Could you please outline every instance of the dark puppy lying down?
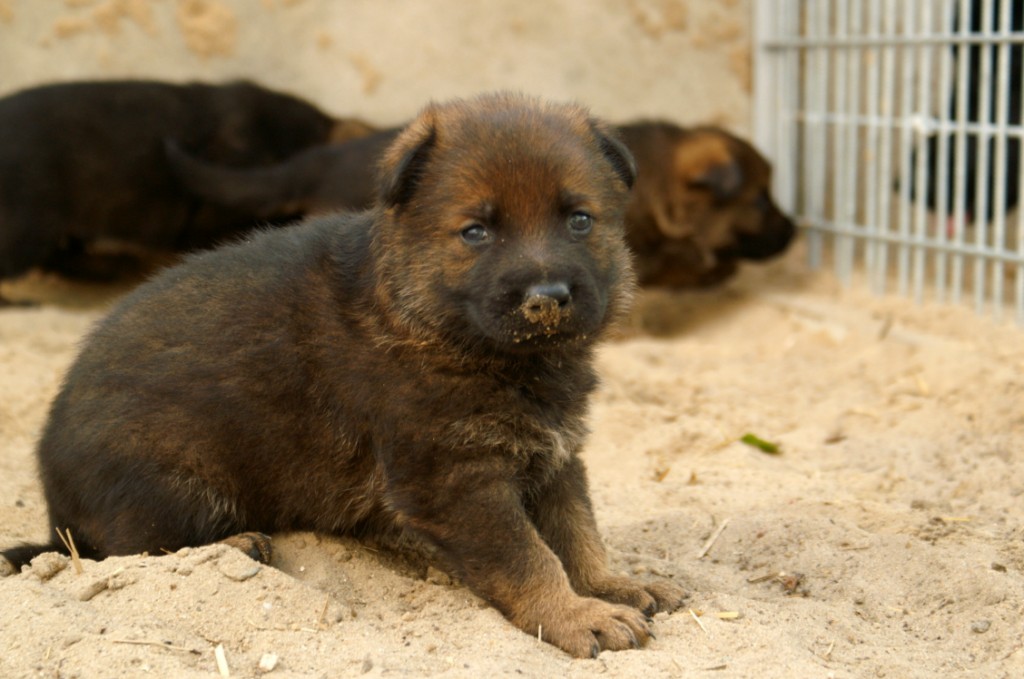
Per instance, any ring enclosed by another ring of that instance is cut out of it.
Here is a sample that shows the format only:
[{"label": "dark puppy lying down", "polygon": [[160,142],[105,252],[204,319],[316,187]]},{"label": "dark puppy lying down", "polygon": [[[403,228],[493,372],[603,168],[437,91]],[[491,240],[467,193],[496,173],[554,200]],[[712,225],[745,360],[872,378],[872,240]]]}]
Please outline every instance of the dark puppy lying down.
[{"label": "dark puppy lying down", "polygon": [[[501,95],[428,107],[384,154],[379,205],[366,213],[330,216],[253,236],[241,243],[194,256],[131,293],[90,336],[53,405],[38,452],[51,526],[69,529],[85,557],[171,550],[225,539],[264,560],[270,557],[265,533],[300,529],[367,536],[397,536],[427,545],[442,563],[523,630],[580,657],[642,645],[651,637],[649,615],[679,607],[683,592],[669,581],[641,582],[610,573],[593,515],[580,451],[589,396],[597,383],[592,364],[593,344],[626,306],[634,284],[621,227],[635,168],[628,152],[607,128],[576,107]],[[4,555],[17,566],[56,544],[10,548]]]},{"label": "dark puppy lying down", "polygon": [[[771,172],[768,163],[750,144],[721,129],[709,127],[686,129],[665,122],[641,122],[618,127],[623,139],[636,158],[640,175],[626,216],[627,236],[641,284],[686,287],[714,284],[733,274],[739,260],[762,260],[783,252],[795,235],[794,223],[775,206],[770,193]],[[390,129],[344,143],[311,148],[283,162],[261,168],[233,169],[198,160],[172,142],[168,145],[169,159],[181,183],[205,200],[251,214],[253,221],[276,220],[286,215],[319,213],[342,209],[363,209],[372,201],[375,170],[379,158],[398,132]]]},{"label": "dark puppy lying down", "polygon": [[114,241],[159,251],[178,251],[209,246],[252,224],[248,215],[221,204],[210,204],[179,186],[168,165],[163,143],[170,135],[198,157],[229,167],[271,163],[282,160],[310,146],[330,141],[335,123],[317,108],[300,100],[244,82],[221,85],[175,84],[145,81],[104,81],[57,84],[23,90],[0,100],[0,280],[15,277],[38,265],[70,274],[104,276],[101,259],[84,256],[97,240]]}]

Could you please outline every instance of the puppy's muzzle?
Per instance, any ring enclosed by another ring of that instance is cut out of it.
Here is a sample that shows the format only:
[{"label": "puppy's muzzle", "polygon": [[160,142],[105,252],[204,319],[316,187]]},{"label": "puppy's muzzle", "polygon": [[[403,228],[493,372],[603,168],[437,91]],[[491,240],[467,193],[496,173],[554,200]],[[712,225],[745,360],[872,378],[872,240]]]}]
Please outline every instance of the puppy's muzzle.
[{"label": "puppy's muzzle", "polygon": [[572,295],[569,285],[561,281],[538,283],[530,286],[524,292],[523,300],[520,310],[522,314],[530,323],[540,325],[547,329],[553,329],[565,318],[571,314]]}]

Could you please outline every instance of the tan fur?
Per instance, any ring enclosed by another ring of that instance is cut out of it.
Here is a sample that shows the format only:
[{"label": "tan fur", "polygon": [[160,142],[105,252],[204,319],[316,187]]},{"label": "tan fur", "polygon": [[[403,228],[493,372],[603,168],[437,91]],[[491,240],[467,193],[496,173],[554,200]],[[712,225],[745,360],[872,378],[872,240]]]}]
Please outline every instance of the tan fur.
[{"label": "tan fur", "polygon": [[700,131],[694,133],[686,142],[675,147],[674,152],[674,167],[676,175],[685,182],[692,181],[706,175],[715,168],[726,166],[736,162],[733,152],[729,148],[724,137],[716,133],[708,131]]},{"label": "tan fur", "polygon": [[796,231],[793,222],[779,211],[770,195],[771,167],[750,144],[716,127],[686,129],[667,123],[634,123],[621,127],[625,140],[638,159],[639,177],[627,215],[627,237],[641,286],[693,287],[718,283],[733,274],[739,260],[761,260],[781,253],[788,245]]},{"label": "tan fur", "polygon": [[328,143],[340,143],[364,137],[380,130],[380,128],[362,120],[354,118],[336,119],[329,133]]}]

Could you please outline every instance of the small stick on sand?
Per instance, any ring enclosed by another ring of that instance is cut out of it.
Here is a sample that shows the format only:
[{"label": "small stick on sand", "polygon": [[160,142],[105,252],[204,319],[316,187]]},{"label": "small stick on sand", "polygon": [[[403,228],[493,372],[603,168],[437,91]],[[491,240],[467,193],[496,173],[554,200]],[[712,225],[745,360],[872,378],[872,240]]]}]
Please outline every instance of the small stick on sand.
[{"label": "small stick on sand", "polygon": [[56,531],[63,544],[69,552],[76,574],[82,574],[84,571],[81,563],[79,554],[71,533],[69,528],[65,528],[66,536],[62,533],[58,527]]},{"label": "small stick on sand", "polygon": [[698,625],[707,636],[709,634],[707,628],[703,624],[692,608],[688,609],[690,614]]},{"label": "small stick on sand", "polygon": [[153,646],[171,650],[194,653],[193,649],[173,645],[157,641],[143,640],[119,639],[116,638],[108,640],[112,643]]},{"label": "small stick on sand", "polygon": [[712,535],[708,539],[696,557],[698,560],[703,558],[720,536],[731,520],[727,518],[723,520],[723,521]]},{"label": "small stick on sand", "polygon": [[318,620],[318,628],[322,629],[326,628],[326,616],[330,600],[330,596],[329,594],[325,596],[325,601]]},{"label": "small stick on sand", "polygon": [[785,574],[778,572],[768,573],[768,574],[748,579],[747,582],[751,584],[756,584],[768,581],[768,580],[775,579],[780,577]]},{"label": "small stick on sand", "polygon": [[887,314],[883,321],[878,333],[877,339],[881,341],[885,340],[893,326],[894,319],[892,314]]}]

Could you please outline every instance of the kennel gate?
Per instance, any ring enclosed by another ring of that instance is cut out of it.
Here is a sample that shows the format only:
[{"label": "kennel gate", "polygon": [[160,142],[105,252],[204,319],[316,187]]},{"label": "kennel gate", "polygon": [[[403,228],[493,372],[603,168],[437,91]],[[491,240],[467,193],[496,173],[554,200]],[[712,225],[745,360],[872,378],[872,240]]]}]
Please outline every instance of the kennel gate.
[{"label": "kennel gate", "polygon": [[972,299],[976,309],[1000,317],[1011,314],[1024,325],[1024,211],[1015,203],[1024,192],[1024,173],[1020,172],[1022,127],[1021,110],[1024,0],[755,0],[754,140],[774,164],[774,187],[781,205],[792,213],[805,232],[811,265],[831,264],[843,285],[862,280],[879,294],[895,287],[900,294],[954,303]]}]

